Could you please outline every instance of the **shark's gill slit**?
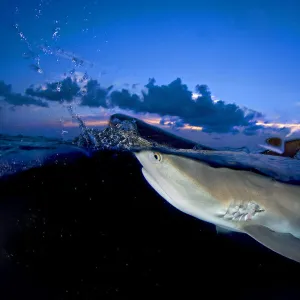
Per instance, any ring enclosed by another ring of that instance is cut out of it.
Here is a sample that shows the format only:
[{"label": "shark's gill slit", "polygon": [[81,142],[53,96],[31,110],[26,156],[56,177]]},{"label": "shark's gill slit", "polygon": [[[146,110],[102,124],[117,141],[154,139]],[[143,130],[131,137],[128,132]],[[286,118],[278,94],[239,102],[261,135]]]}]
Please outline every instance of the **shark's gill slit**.
[{"label": "shark's gill slit", "polygon": [[238,205],[233,203],[230,203],[225,213],[220,215],[222,218],[234,221],[247,221],[252,220],[254,216],[255,216],[259,213],[264,212],[264,209],[259,206],[258,204],[253,201],[251,201],[247,203],[242,203]]}]

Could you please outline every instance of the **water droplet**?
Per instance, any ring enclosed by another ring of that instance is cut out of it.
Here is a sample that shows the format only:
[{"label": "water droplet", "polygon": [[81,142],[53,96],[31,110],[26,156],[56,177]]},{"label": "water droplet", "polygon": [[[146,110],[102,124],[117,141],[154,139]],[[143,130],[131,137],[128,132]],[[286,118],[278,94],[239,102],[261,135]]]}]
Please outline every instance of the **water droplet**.
[{"label": "water droplet", "polygon": [[25,59],[36,58],[36,54],[32,51],[29,50],[29,51],[23,53],[22,57]]},{"label": "water droplet", "polygon": [[77,67],[78,67],[82,66],[84,62],[83,61],[83,60],[76,57],[74,57],[73,56],[72,61],[75,65]]},{"label": "water droplet", "polygon": [[40,66],[36,65],[37,64],[33,64],[29,66],[31,67],[30,68],[40,74],[43,74],[43,71]]},{"label": "water droplet", "polygon": [[57,83],[56,91],[59,92],[61,91],[62,83],[60,82]]},{"label": "water droplet", "polygon": [[55,27],[53,31],[52,38],[52,39],[56,39],[56,40],[60,37],[59,33],[61,29],[60,27]]}]

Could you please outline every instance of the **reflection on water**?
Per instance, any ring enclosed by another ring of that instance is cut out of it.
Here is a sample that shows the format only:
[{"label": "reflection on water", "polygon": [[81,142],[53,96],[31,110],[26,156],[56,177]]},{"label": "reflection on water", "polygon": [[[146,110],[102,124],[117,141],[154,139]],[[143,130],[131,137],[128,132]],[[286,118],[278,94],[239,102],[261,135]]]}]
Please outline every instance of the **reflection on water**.
[{"label": "reflection on water", "polygon": [[77,121],[81,130],[81,134],[72,141],[67,141],[56,139],[49,139],[44,137],[0,136],[1,140],[0,157],[0,176],[8,175],[20,171],[35,167],[41,166],[47,162],[57,163],[59,159],[79,155],[89,155],[95,152],[103,150],[130,151],[135,151],[143,149],[157,149],[161,151],[189,157],[206,162],[212,165],[240,169],[252,170],[272,177],[281,181],[293,183],[300,183],[299,140],[288,141],[284,144],[279,138],[271,138],[266,141],[267,145],[274,147],[284,147],[284,151],[280,154],[276,152],[268,150],[261,153],[253,153],[247,147],[239,148],[230,148],[219,151],[206,146],[179,137],[154,126],[148,124],[140,120],[119,114],[111,116],[108,126],[102,130],[93,129],[87,128],[85,124],[79,116],[74,113],[70,106],[69,111],[73,119]]}]

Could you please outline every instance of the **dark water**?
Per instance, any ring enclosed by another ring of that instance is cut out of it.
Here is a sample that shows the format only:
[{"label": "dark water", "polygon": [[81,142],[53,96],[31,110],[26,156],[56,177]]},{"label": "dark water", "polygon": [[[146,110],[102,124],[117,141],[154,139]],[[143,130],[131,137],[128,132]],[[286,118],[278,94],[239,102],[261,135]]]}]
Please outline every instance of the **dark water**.
[{"label": "dark water", "polygon": [[91,158],[81,158],[67,165],[60,164],[29,170],[18,174],[8,180],[1,182],[1,203],[9,203],[7,209],[18,211],[17,226],[13,228],[5,248],[6,268],[1,275],[2,299],[20,299],[26,297],[33,299],[99,299],[113,297],[156,297],[164,295],[172,297],[181,292],[188,293],[193,292],[200,297],[203,292],[210,293],[211,297],[219,295],[242,299],[264,298],[281,299],[297,299],[300,295],[300,289],[298,276],[300,269],[299,265],[272,252],[245,236],[237,234],[226,236],[216,234],[214,226],[192,218],[173,208],[150,188],[141,175],[140,166],[131,154],[104,151]]},{"label": "dark water", "polygon": [[[140,299],[164,297],[172,298],[182,293],[188,298],[199,298],[228,297],[235,299],[300,299],[299,277],[300,265],[276,254],[242,234],[221,235],[217,234],[214,226],[186,215],[172,207],[149,186],[142,176],[139,163],[129,151],[113,151],[105,150],[87,153],[68,144],[62,146],[67,148],[54,147],[62,150],[60,154],[42,161],[41,165],[10,173],[10,176],[4,176],[0,182],[1,235],[0,244],[2,251],[0,270],[0,299],[129,299],[136,297]],[[224,160],[225,156],[216,154],[208,156],[202,151],[201,156],[211,160]],[[23,160],[29,156],[24,151],[32,151],[27,148],[21,151]],[[49,149],[39,150],[48,157]],[[246,152],[239,159],[243,163]],[[196,154],[190,150],[189,155]],[[229,156],[228,163],[233,159]]]}]

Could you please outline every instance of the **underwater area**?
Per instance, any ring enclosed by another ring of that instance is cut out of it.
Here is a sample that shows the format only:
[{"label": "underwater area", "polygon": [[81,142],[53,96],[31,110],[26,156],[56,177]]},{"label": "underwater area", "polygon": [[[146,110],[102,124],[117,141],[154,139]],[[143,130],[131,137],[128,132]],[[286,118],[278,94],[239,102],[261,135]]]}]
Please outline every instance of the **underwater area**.
[{"label": "underwater area", "polygon": [[[299,269],[298,264],[277,254],[239,233],[226,234],[218,233],[213,225],[189,216],[175,209],[152,189],[143,178],[140,165],[132,152],[139,148],[149,148],[177,152],[220,164],[244,168],[256,167],[256,171],[271,175],[281,176],[278,180],[300,184],[300,160],[285,157],[250,153],[232,149],[225,151],[202,150],[200,145],[193,149],[187,141],[153,130],[151,125],[130,121],[121,115],[105,129],[94,134],[98,142],[96,147],[85,131],[68,144],[52,139],[22,137],[23,142],[17,142],[21,137],[6,137],[7,145],[1,157],[10,168],[3,168],[7,173],[2,175],[1,186],[1,226],[4,230],[5,244],[2,256],[2,274],[1,291],[15,299],[26,293],[32,297],[48,299],[97,299],[101,297],[121,297],[126,296],[139,297],[146,292],[152,296],[197,292],[200,282],[214,281],[215,272],[222,272],[217,276],[223,276],[221,286],[230,284],[233,279],[221,274],[227,270],[248,270],[241,276],[237,276],[234,281],[241,291],[248,290],[245,299],[250,299],[258,293],[265,296],[278,297],[296,297],[300,291],[297,279],[293,274]],[[250,288],[243,285],[245,281],[251,281],[255,276],[255,285]],[[11,161],[11,157],[21,157],[15,164]],[[211,290],[204,285],[200,288],[204,291]],[[138,131],[151,138],[145,139]],[[32,160],[33,156],[40,157],[37,161]]]},{"label": "underwater area", "polygon": [[99,0],[75,1],[37,0],[26,2],[15,0],[4,4],[1,19],[5,30],[0,33],[1,41],[7,40],[0,51],[0,157],[0,299],[143,299],[165,297],[205,298],[229,297],[235,299],[299,299],[300,243],[300,112],[298,82],[300,40],[297,34],[299,5],[294,1],[223,1],[219,0],[191,2],[187,1],[119,1],[111,2]]}]

